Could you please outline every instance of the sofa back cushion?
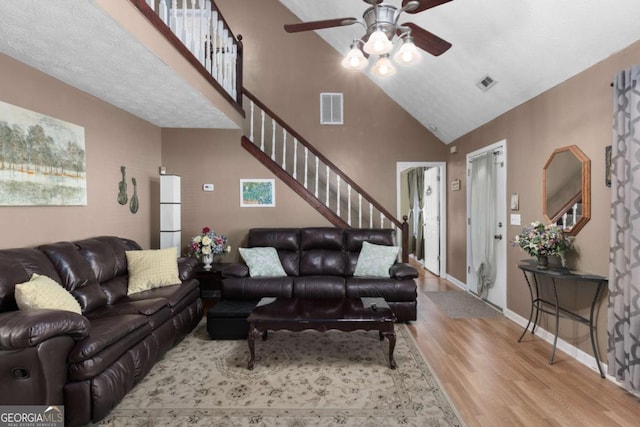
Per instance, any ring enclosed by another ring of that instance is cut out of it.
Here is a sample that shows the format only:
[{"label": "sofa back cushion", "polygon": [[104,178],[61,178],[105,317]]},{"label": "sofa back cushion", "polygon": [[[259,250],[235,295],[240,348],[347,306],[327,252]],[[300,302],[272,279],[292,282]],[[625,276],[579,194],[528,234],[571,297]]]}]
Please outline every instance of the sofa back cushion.
[{"label": "sofa back cushion", "polygon": [[346,276],[346,259],[344,249],[344,230],[337,228],[304,228],[300,230],[300,276],[317,275]]},{"label": "sofa back cushion", "polygon": [[35,273],[46,276],[60,283],[61,279],[53,265],[44,253],[36,249],[28,248],[22,249],[10,249],[0,250],[0,312],[10,311],[18,309],[15,300],[15,285],[29,281],[34,272]]},{"label": "sofa back cushion", "polygon": [[247,247],[272,247],[276,249],[283,268],[288,276],[299,276],[299,253],[300,249],[299,240],[299,229],[295,228],[255,228],[249,230]]},{"label": "sofa back cushion", "polygon": [[347,229],[345,232],[345,248],[347,261],[346,276],[353,276],[362,246],[364,241],[377,245],[395,246],[395,231],[392,229]]},{"label": "sofa back cushion", "polygon": [[102,236],[74,242],[78,247],[83,257],[85,258],[99,283],[105,282],[118,276],[127,274],[127,262],[125,253],[127,250],[140,249],[134,242],[116,237],[108,236]]}]

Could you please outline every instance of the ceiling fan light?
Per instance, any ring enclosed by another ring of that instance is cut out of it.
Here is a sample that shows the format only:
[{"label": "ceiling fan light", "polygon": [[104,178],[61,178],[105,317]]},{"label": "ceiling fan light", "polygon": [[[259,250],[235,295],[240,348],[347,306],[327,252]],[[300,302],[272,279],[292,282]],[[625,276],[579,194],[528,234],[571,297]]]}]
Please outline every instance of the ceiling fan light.
[{"label": "ceiling fan light", "polygon": [[383,78],[392,76],[397,72],[395,67],[387,55],[382,55],[378,60],[372,69],[372,73],[377,76]]},{"label": "ceiling fan light", "polygon": [[404,42],[400,48],[396,53],[393,58],[395,62],[408,65],[419,62],[421,58],[421,56],[417,48],[410,37]]},{"label": "ceiling fan light", "polygon": [[366,42],[363,47],[365,52],[369,53],[367,54],[381,55],[389,53],[393,49],[393,44],[382,30],[378,29],[371,34]]},{"label": "ceiling fan light", "polygon": [[368,60],[364,56],[362,52],[358,47],[352,46],[351,50],[350,50],[341,63],[344,68],[355,71],[364,69],[368,64]]}]

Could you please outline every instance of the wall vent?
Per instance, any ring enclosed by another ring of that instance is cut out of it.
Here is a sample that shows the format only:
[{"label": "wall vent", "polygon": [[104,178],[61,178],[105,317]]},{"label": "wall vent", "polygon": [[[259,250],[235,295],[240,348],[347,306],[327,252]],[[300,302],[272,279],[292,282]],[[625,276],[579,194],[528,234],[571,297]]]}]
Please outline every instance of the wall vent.
[{"label": "wall vent", "polygon": [[480,79],[476,84],[481,90],[485,92],[495,85],[497,82],[494,78],[489,75],[486,75]]},{"label": "wall vent", "polygon": [[320,93],[320,124],[327,125],[343,125],[343,93]]}]

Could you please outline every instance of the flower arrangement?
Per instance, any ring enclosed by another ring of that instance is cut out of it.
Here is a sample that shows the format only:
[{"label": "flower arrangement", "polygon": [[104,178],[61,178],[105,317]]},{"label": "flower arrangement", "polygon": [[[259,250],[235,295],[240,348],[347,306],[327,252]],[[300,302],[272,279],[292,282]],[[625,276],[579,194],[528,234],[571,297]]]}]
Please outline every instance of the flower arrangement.
[{"label": "flower arrangement", "polygon": [[231,252],[231,247],[228,243],[228,240],[226,236],[217,234],[208,227],[203,227],[201,235],[198,235],[192,238],[189,247],[189,255],[197,258],[201,256],[225,254]]},{"label": "flower arrangement", "polygon": [[566,253],[571,247],[572,242],[568,236],[566,235],[561,227],[554,224],[545,225],[539,221],[535,221],[523,229],[514,239],[513,244],[519,247],[530,255],[537,257],[554,255],[560,257],[563,267],[566,262],[565,257]]}]

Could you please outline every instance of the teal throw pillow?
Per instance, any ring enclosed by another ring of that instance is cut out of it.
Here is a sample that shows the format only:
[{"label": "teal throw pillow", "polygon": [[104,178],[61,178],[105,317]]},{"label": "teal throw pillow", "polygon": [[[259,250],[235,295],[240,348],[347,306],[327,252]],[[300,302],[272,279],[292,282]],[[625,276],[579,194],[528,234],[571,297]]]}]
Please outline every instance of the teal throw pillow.
[{"label": "teal throw pillow", "polygon": [[396,260],[399,252],[399,247],[395,246],[376,245],[365,241],[360,252],[356,266],[354,276],[361,277],[390,277],[389,270]]},{"label": "teal throw pillow", "polygon": [[256,247],[254,248],[239,248],[239,252],[247,265],[249,269],[249,273],[251,277],[282,277],[287,275],[283,268],[279,259],[276,249],[272,247]]}]

